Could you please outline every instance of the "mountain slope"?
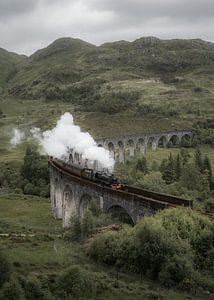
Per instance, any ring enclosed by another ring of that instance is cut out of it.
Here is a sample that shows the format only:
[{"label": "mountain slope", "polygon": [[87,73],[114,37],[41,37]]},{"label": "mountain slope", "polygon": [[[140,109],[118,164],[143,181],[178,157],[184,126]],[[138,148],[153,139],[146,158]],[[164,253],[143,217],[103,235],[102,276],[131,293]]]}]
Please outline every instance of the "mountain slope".
[{"label": "mountain slope", "polygon": [[77,39],[63,38],[57,40],[44,49],[38,51],[23,62],[18,71],[10,82],[10,93],[21,98],[34,99],[56,99],[69,101],[85,109],[103,111],[107,108],[107,112],[114,113],[120,109],[125,110],[140,105],[149,103],[157,106],[157,102],[166,99],[170,102],[182,99],[205,99],[212,102],[214,90],[213,84],[214,76],[214,44],[197,39],[193,40],[163,40],[153,37],[145,37],[132,42],[122,41],[104,44],[98,47]]},{"label": "mountain slope", "polygon": [[14,76],[17,70],[17,65],[26,58],[24,56],[9,52],[1,48],[0,49],[0,90],[1,90],[5,87],[7,82]]}]

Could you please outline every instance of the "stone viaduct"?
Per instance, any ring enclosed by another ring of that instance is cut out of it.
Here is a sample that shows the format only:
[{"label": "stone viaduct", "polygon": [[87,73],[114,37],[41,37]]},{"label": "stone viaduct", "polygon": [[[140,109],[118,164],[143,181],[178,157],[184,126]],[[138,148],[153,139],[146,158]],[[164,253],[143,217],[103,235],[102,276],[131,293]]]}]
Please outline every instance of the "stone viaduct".
[{"label": "stone viaduct", "polygon": [[[120,190],[115,190],[75,176],[60,168],[54,160],[49,160],[50,172],[50,191],[52,207],[54,214],[56,218],[62,219],[64,227],[68,226],[72,214],[76,214],[82,216],[89,203],[93,199],[103,211],[110,212],[116,211],[120,213],[125,213],[134,224],[142,217],[152,215],[158,210],[170,207],[170,200],[176,201],[171,203],[179,203],[181,199],[175,197],[159,194],[160,197],[155,198],[153,193],[146,190],[144,195],[130,188],[129,192]],[[174,131],[172,132],[167,132],[151,134],[141,134],[113,137],[115,138],[101,139],[96,141],[99,146],[109,149],[111,155],[115,158],[118,151],[119,162],[125,163],[128,149],[130,156],[134,156],[137,152],[145,154],[149,146],[155,151],[159,147],[166,147],[167,143],[177,144],[181,143],[183,138],[191,138],[192,134],[190,131]],[[80,158],[79,157],[74,160],[78,162]],[[181,205],[185,205],[185,199]]]},{"label": "stone viaduct", "polygon": [[127,192],[119,190],[115,190],[105,186],[103,186],[76,176],[69,173],[61,169],[51,160],[49,161],[50,173],[50,192],[52,208],[55,217],[62,220],[64,227],[68,226],[72,214],[82,216],[89,203],[93,199],[101,209],[106,212],[120,212],[127,214],[132,222],[135,223],[143,217],[152,215],[158,210],[170,207],[169,203],[162,201],[149,198],[145,196],[139,195],[133,192]]},{"label": "stone viaduct", "polygon": [[192,136],[191,131],[172,131],[170,132],[155,133],[147,134],[146,133],[142,134],[120,136],[111,138],[107,138],[96,140],[98,146],[103,147],[109,150],[112,156],[112,157],[116,158],[116,154],[118,153],[118,158],[120,162],[125,163],[126,160],[127,150],[129,151],[128,156],[134,156],[138,153],[146,154],[147,150],[151,147],[151,149],[155,151],[159,147],[166,147],[168,143],[177,144],[181,144],[182,140],[191,138]]}]

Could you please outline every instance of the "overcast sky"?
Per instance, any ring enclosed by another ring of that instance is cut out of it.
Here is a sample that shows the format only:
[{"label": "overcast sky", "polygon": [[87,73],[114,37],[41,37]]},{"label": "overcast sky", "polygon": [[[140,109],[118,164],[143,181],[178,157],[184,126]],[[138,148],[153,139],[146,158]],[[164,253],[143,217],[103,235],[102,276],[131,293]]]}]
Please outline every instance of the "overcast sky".
[{"label": "overcast sky", "polygon": [[76,37],[92,43],[98,45],[108,41],[125,40],[131,41],[143,36],[156,36],[162,38],[200,38],[210,41],[214,41],[214,0],[0,0],[0,47],[19,53],[31,54],[38,49],[46,46],[54,40],[60,37]]}]

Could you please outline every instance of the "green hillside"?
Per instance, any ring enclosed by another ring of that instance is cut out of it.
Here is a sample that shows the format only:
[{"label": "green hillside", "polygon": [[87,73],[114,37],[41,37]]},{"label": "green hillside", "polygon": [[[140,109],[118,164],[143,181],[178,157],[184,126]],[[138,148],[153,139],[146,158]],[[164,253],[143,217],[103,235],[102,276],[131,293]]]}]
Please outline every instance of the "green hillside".
[{"label": "green hillside", "polygon": [[[38,51],[27,59],[19,66],[19,70],[11,80],[9,86],[10,94],[20,98],[31,99],[64,100],[72,103],[87,111],[93,111],[106,112],[111,114],[123,111],[131,111],[144,115],[148,112],[168,116],[186,113],[212,115],[213,111],[212,105],[214,89],[213,85],[214,73],[214,44],[197,39],[191,40],[163,40],[153,37],[145,37],[132,42],[122,41],[104,44],[98,47],[77,39],[63,38],[57,40],[44,49]],[[203,102],[203,106],[198,105]]]},{"label": "green hillside", "polygon": [[[15,61],[11,68],[7,67],[7,72],[0,73],[10,94],[0,98],[0,109],[7,113],[7,99],[11,98],[18,104],[17,99],[24,100],[28,107],[28,101],[37,100],[38,106],[42,102],[47,110],[51,102],[56,108],[56,103],[60,103],[64,107],[71,106],[74,114],[77,118],[81,114],[81,125],[96,137],[110,136],[138,132],[155,132],[170,130],[192,129],[194,123],[208,119],[213,119],[214,113],[214,44],[199,39],[189,40],[176,39],[172,40],[163,40],[153,37],[144,37],[133,42],[121,41],[104,44],[98,47],[78,39],[68,38],[61,38],[55,41],[46,48],[39,50],[27,59],[1,50],[7,57]],[[0,56],[1,68],[8,61]],[[130,127],[130,118],[133,122]]]},{"label": "green hillside", "polygon": [[14,53],[9,52],[1,48],[0,49],[0,94],[2,93],[5,87],[5,86],[10,79],[14,77],[14,76],[17,71],[17,67],[19,63],[25,59],[25,56],[18,55]]}]

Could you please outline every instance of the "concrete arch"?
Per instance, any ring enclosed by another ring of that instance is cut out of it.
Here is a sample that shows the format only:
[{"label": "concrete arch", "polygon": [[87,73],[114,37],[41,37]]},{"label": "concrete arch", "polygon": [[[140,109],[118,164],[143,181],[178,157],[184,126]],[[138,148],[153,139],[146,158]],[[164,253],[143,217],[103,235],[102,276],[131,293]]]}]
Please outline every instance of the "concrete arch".
[{"label": "concrete arch", "polygon": [[84,213],[88,208],[90,201],[91,203],[92,198],[91,196],[87,194],[83,194],[80,199],[79,204],[79,214],[81,217],[85,214]]},{"label": "concrete arch", "polygon": [[62,216],[64,227],[68,226],[71,218],[72,214],[76,214],[76,206],[74,198],[74,195],[72,190],[70,186],[68,185],[66,185],[66,186],[63,193],[63,201],[62,206],[63,206],[62,210],[63,212]]},{"label": "concrete arch", "polygon": [[166,148],[167,142],[167,137],[166,136],[161,136],[158,140],[157,142],[157,146],[161,148]]},{"label": "concrete arch", "polygon": [[187,138],[191,138],[192,136],[190,133],[186,132],[184,133],[183,133],[180,135],[181,137],[182,138],[186,136]]},{"label": "concrete arch", "polygon": [[191,136],[187,133],[183,133],[185,134],[181,135],[180,142],[181,142],[181,146],[184,147],[190,147],[191,143]]},{"label": "concrete arch", "polygon": [[136,147],[136,152],[140,152],[141,154],[145,154],[146,152],[146,144],[144,139],[142,138],[141,138],[137,140]]},{"label": "concrete arch", "polygon": [[124,143],[120,140],[120,142],[119,140],[117,144],[119,148],[119,162],[125,163],[125,147]]},{"label": "concrete arch", "polygon": [[175,134],[171,135],[169,138],[168,145],[173,147],[174,145],[174,147],[180,145],[180,140],[181,142],[179,135]]},{"label": "concrete arch", "polygon": [[111,157],[115,159],[115,153],[116,149],[115,151],[115,145],[111,142],[109,142],[107,146],[110,153]]},{"label": "concrete arch", "polygon": [[156,151],[158,146],[158,142],[156,138],[155,140],[155,137],[151,136],[153,137],[149,137],[147,141],[147,146],[148,150],[149,148],[153,150],[154,151]]},{"label": "concrete arch", "polygon": [[127,147],[129,150],[129,154],[131,157],[135,156],[135,144],[133,140],[131,139],[130,138],[127,142]]},{"label": "concrete arch", "polygon": [[97,146],[99,147],[103,147],[103,145],[99,143]]},{"label": "concrete arch", "polygon": [[113,218],[118,219],[118,220],[129,224],[133,224],[135,223],[130,213],[122,206],[117,204],[118,205],[113,205],[108,208],[107,213],[111,214]]}]

